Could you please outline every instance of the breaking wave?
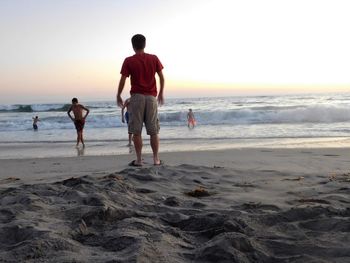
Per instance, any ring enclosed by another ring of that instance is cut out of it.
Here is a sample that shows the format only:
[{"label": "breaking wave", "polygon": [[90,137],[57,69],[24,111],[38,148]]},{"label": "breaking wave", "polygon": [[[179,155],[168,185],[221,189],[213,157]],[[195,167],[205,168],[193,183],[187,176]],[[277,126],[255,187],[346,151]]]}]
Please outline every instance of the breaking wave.
[{"label": "breaking wave", "polygon": [[[210,125],[221,124],[265,124],[274,123],[278,124],[289,123],[324,123],[345,122],[350,121],[350,107],[343,107],[325,106],[319,105],[321,106],[304,106],[282,107],[273,106],[263,107],[255,107],[231,110],[203,111],[195,112],[196,118],[199,124],[206,124]],[[167,124],[182,122],[186,120],[187,112],[175,112],[171,113],[160,113],[160,121]]]},{"label": "breaking wave", "polygon": [[60,112],[67,111],[71,105],[72,104],[36,104],[32,105],[5,105],[7,106],[1,105],[0,108],[0,112]]}]

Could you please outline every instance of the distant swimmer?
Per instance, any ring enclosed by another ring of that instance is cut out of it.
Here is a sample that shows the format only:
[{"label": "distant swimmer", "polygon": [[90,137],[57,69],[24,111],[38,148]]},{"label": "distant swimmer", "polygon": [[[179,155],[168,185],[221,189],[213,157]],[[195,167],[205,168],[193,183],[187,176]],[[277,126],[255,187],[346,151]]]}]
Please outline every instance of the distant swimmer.
[{"label": "distant swimmer", "polygon": [[193,112],[192,109],[189,109],[189,111],[187,115],[188,124],[188,128],[193,129],[195,127],[196,123],[195,117]]},{"label": "distant swimmer", "polygon": [[[122,108],[121,112],[122,118],[122,122],[125,123],[125,120],[128,125],[129,123],[129,110],[130,98],[129,98],[127,99],[126,99]],[[128,136],[129,142],[127,146],[132,146],[132,133],[128,132]],[[126,111],[124,110],[126,109]],[[125,111],[125,114],[124,112]]]},{"label": "distant swimmer", "polygon": [[[85,146],[83,136],[83,131],[85,123],[85,120],[89,113],[89,109],[82,105],[78,103],[78,99],[77,98],[73,98],[72,100],[72,104],[67,112],[68,115],[73,122],[77,131],[77,142],[76,146],[78,146],[80,141],[82,144],[84,148]],[[74,119],[71,115],[72,110],[74,114]],[[86,112],[84,116],[83,115],[83,111],[85,111]]]},{"label": "distant swimmer", "polygon": [[36,132],[38,129],[38,122],[41,120],[37,117],[39,116],[36,116],[32,118],[33,120],[33,128]]}]

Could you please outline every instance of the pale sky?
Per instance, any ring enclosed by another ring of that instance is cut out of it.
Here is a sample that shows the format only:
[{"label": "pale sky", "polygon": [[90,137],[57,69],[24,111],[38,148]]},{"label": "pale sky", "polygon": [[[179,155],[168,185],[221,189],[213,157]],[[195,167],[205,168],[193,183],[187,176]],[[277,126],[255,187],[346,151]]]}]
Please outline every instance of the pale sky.
[{"label": "pale sky", "polygon": [[[87,100],[114,100],[120,75],[120,67],[125,57],[133,54],[130,38],[137,33],[145,34],[147,41],[146,52],[156,54],[164,65],[164,74],[166,78],[166,96],[172,97],[237,95],[246,94],[317,92],[350,92],[350,36],[349,32],[350,18],[350,1],[346,0],[153,0],[146,1],[119,0],[0,0],[0,103],[60,102],[69,100],[74,96]],[[128,96],[129,84],[125,88],[124,96]]]}]

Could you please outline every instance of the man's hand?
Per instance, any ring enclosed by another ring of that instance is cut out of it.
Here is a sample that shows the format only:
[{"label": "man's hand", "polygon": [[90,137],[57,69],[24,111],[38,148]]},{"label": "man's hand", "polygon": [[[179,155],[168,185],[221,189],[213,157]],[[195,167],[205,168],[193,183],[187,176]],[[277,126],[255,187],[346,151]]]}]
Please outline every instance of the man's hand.
[{"label": "man's hand", "polygon": [[159,93],[158,96],[157,101],[158,99],[158,105],[160,106],[164,104],[164,100],[163,93]]},{"label": "man's hand", "polygon": [[164,98],[163,94],[165,81],[164,78],[163,72],[162,71],[158,71],[160,72],[157,72],[158,76],[159,76],[160,86],[159,92],[157,100],[158,100],[158,105],[160,106],[164,104]]},{"label": "man's hand", "polygon": [[123,108],[124,104],[123,100],[119,94],[117,97],[117,105],[122,108]]},{"label": "man's hand", "polygon": [[122,108],[123,108],[124,104],[124,103],[121,97],[122,92],[125,84],[126,76],[124,76],[122,75],[120,79],[119,86],[118,85],[117,100],[117,105]]}]

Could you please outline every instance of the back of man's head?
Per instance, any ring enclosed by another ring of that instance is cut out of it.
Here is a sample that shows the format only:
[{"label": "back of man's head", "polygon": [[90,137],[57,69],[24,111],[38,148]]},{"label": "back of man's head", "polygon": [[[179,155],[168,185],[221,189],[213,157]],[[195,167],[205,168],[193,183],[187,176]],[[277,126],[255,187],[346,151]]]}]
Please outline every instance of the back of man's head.
[{"label": "back of man's head", "polygon": [[139,34],[137,34],[133,36],[131,40],[133,48],[136,50],[143,50],[145,47],[146,43],[146,39],[143,35]]},{"label": "back of man's head", "polygon": [[78,103],[78,99],[77,98],[73,98],[72,101],[73,104]]}]

